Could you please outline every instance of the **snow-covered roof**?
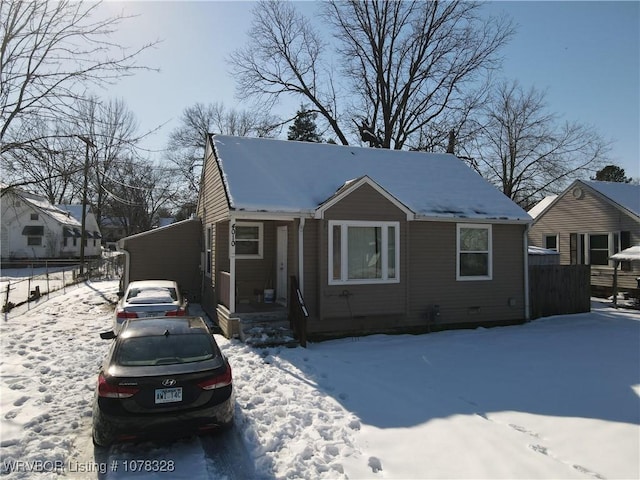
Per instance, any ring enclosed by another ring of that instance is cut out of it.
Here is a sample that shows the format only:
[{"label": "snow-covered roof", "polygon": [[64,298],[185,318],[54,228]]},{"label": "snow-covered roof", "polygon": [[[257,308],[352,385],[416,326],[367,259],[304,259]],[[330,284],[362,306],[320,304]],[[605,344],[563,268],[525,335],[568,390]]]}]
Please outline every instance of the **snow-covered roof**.
[{"label": "snow-covered roof", "polygon": [[237,210],[313,214],[319,205],[331,197],[350,180],[367,176],[414,212],[417,218],[447,218],[498,219],[527,222],[532,220],[525,211],[453,155],[381,149],[257,138],[211,135],[211,140],[226,186],[231,207]]},{"label": "snow-covered roof", "polygon": [[636,245],[623,250],[609,257],[614,260],[623,261],[640,261],[640,245]]},{"label": "snow-covered roof", "polygon": [[623,183],[617,182],[593,181],[583,181],[584,184],[594,189],[614,202],[638,216],[640,216],[640,184]]},{"label": "snow-covered roof", "polygon": [[559,255],[559,251],[533,246],[528,246],[528,254],[531,255]]},{"label": "snow-covered roof", "polygon": [[559,195],[551,195],[546,197],[539,202],[529,210],[528,209],[528,214],[534,219],[548,207]]},{"label": "snow-covered roof", "polygon": [[[68,213],[73,216],[76,220],[81,221],[82,217],[82,205],[74,204],[60,204],[62,205],[57,205],[57,209],[58,208]],[[85,210],[87,214],[90,212],[90,207],[91,206],[87,205]]]},{"label": "snow-covered roof", "polygon": [[61,224],[69,226],[81,226],[80,222],[67,212],[51,204],[43,197],[32,194],[25,194],[24,192],[20,192],[20,196],[23,200],[52,218]]}]

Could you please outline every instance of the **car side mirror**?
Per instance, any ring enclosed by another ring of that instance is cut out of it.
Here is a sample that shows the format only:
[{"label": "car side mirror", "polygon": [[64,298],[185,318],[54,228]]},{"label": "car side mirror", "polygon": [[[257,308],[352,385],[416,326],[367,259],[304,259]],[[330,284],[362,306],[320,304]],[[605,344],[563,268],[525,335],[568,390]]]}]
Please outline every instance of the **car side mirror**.
[{"label": "car side mirror", "polygon": [[124,296],[124,292],[122,291],[118,291],[117,294],[118,297],[121,298]]},{"label": "car side mirror", "polygon": [[117,336],[113,330],[109,331],[100,333],[100,338],[104,340],[110,340],[116,338]]}]

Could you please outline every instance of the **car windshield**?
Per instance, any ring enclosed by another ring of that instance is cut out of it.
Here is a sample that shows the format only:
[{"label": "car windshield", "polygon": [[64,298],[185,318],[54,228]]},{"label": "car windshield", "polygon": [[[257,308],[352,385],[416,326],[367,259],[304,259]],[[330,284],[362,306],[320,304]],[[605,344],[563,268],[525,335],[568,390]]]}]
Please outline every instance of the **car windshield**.
[{"label": "car windshield", "polygon": [[143,366],[166,365],[196,362],[215,358],[215,353],[212,342],[208,334],[182,334],[154,336],[134,337],[123,339],[117,351],[116,358],[116,363],[122,366]]},{"label": "car windshield", "polygon": [[176,301],[178,297],[175,288],[153,287],[142,289],[135,288],[130,290],[127,296],[127,303],[144,304],[169,303]]}]

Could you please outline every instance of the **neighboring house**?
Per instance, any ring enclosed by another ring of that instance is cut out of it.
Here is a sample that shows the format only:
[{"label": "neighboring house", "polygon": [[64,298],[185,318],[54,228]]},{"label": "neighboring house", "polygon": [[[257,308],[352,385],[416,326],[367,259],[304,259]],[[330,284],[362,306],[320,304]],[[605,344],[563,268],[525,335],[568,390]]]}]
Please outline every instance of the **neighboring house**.
[{"label": "neighboring house", "polygon": [[[102,235],[94,214],[93,214],[89,205],[86,206],[85,223],[86,238],[85,249],[85,255],[90,256],[96,256],[101,254]],[[82,205],[58,205],[57,207],[73,216],[81,225],[82,222]]]},{"label": "neighboring house", "polygon": [[[43,197],[15,188],[2,190],[1,205],[1,251],[2,259],[47,258],[75,258],[80,256],[81,222],[72,215],[68,210],[64,210],[51,204]],[[97,226],[92,231],[86,230],[89,234],[85,248],[85,255],[89,257],[101,254],[100,242],[93,241],[99,233]]]},{"label": "neighboring house", "polygon": [[101,222],[101,230],[103,237],[103,242],[108,246],[113,245],[121,239],[127,235],[126,229],[117,218],[107,217],[102,217]]},{"label": "neighboring house", "polygon": [[[560,263],[564,265],[577,264],[586,264],[591,266],[591,280],[592,290],[606,292],[612,290],[614,263],[610,258],[612,255],[633,245],[640,245],[640,185],[624,183],[576,180],[561,194],[544,200],[529,211],[534,220],[529,232],[529,245],[555,250],[560,253]],[[640,276],[640,265],[622,261],[619,274],[618,283],[620,290],[637,288],[636,277]]]},{"label": "neighboring house", "polygon": [[273,294],[277,305],[287,305],[299,296],[291,293],[291,279],[297,280],[308,312],[308,335],[315,338],[383,332],[403,332],[478,325],[499,325],[524,322],[528,317],[527,258],[527,229],[532,217],[456,157],[451,155],[264,139],[210,135],[207,144],[197,211],[203,227],[201,268],[204,277],[202,307],[222,325],[227,335],[234,334],[233,321],[244,312],[259,311]]}]

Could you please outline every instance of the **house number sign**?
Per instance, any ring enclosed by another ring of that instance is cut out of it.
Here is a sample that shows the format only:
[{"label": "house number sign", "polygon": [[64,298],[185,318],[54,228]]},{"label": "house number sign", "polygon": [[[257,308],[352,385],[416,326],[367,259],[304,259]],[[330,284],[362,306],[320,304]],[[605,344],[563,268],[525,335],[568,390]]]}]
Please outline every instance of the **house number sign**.
[{"label": "house number sign", "polygon": [[236,228],[236,224],[234,222],[231,227],[231,246],[234,247],[235,247]]}]

